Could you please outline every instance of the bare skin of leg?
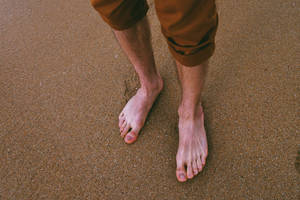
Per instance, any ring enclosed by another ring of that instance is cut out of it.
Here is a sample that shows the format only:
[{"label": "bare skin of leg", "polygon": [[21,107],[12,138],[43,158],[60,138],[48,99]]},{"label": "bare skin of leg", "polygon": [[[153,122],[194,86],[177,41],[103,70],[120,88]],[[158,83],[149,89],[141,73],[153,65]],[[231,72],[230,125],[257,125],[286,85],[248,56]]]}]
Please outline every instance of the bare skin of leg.
[{"label": "bare skin of leg", "polygon": [[[128,102],[119,116],[119,124],[121,135],[128,144],[132,143],[136,140],[139,133],[144,124],[149,111],[156,98],[162,89],[164,83],[156,69],[150,41],[150,34],[148,22],[146,17],[133,27],[123,31],[114,31],[115,34],[121,46],[127,55],[134,67],[140,79],[141,88],[137,92]],[[177,165],[176,173],[178,180],[182,182],[187,180],[187,178],[192,178],[203,169],[207,155],[207,144],[206,135],[204,127],[204,119],[203,110],[201,104],[201,94],[208,65],[208,62],[203,63],[202,65],[191,67],[184,66],[177,62],[178,73],[182,88],[182,99],[181,104],[178,110],[179,118],[179,143],[178,152],[176,157]]]},{"label": "bare skin of leg", "polygon": [[118,40],[120,45],[133,65],[139,77],[141,87],[139,88],[137,92],[127,103],[119,116],[119,126],[121,135],[126,143],[129,144],[135,142],[141,129],[144,125],[148,114],[155,100],[163,87],[163,81],[157,70],[156,70],[151,43],[151,36],[148,21],[146,17],[130,28],[120,31],[114,30],[115,35]]},{"label": "bare skin of leg", "polygon": [[208,152],[208,148],[206,134],[204,126],[204,116],[203,109],[201,103],[201,93],[203,88],[205,77],[207,73],[208,67],[208,61],[207,61],[200,65],[191,67],[187,67],[177,62],[178,75],[181,83],[182,93],[182,98],[181,103],[178,110],[179,120],[179,142],[178,151],[176,157],[177,167],[176,174],[178,181],[183,182],[194,177],[196,175],[202,170],[205,164],[206,159]]}]

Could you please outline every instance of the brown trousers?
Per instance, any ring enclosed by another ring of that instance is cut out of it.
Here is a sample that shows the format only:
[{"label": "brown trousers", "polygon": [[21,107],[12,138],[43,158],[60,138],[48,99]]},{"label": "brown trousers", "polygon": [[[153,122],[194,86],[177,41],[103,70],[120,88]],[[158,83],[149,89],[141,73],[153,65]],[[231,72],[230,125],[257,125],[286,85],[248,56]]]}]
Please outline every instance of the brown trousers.
[{"label": "brown trousers", "polygon": [[[215,0],[155,0],[155,6],[158,17],[161,24],[161,30],[167,41],[171,53],[177,61],[186,66],[194,66],[202,63],[212,56],[215,48],[215,36],[218,24],[218,17],[215,4]],[[149,8],[146,0],[91,0],[92,5],[99,13],[105,22],[107,22],[113,29],[120,30],[128,29],[140,20],[146,15]]]}]

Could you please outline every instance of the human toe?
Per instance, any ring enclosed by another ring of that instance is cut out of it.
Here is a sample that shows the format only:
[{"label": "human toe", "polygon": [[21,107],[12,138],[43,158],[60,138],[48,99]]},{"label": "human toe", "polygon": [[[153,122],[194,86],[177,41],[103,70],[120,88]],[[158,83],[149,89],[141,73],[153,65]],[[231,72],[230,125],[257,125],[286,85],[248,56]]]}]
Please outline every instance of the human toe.
[{"label": "human toe", "polygon": [[198,170],[197,161],[195,161],[197,160],[193,161],[192,166],[193,170],[193,174],[196,175],[197,175],[199,171]]},{"label": "human toe", "polygon": [[203,165],[201,159],[202,158],[198,158],[196,162],[197,162],[198,172],[201,172],[203,167]]},{"label": "human toe", "polygon": [[126,123],[126,126],[122,129],[121,133],[121,137],[125,137],[125,136],[128,132],[130,128],[130,124],[128,123]]},{"label": "human toe", "polygon": [[179,166],[181,167],[177,167],[176,174],[177,180],[180,182],[185,182],[187,179],[186,173],[184,167],[185,166]]},{"label": "human toe", "polygon": [[130,144],[136,141],[137,139],[137,135],[134,131],[130,131],[125,137],[124,141],[128,144]]},{"label": "human toe", "polygon": [[119,116],[119,120],[120,119],[124,117],[124,112],[121,112]]},{"label": "human toe", "polygon": [[124,120],[120,127],[120,132],[122,132],[124,128],[125,128],[127,124],[126,120]]},{"label": "human toe", "polygon": [[203,153],[201,156],[202,168],[204,166],[206,162],[207,154]]},{"label": "human toe", "polygon": [[187,166],[187,178],[192,179],[194,176],[192,165],[190,162]]},{"label": "human toe", "polygon": [[120,128],[120,133],[122,133],[124,129],[125,129],[127,125],[127,121],[125,119],[124,121]]},{"label": "human toe", "polygon": [[120,130],[122,126],[125,122],[125,119],[124,118],[120,118],[119,121],[119,126]]}]

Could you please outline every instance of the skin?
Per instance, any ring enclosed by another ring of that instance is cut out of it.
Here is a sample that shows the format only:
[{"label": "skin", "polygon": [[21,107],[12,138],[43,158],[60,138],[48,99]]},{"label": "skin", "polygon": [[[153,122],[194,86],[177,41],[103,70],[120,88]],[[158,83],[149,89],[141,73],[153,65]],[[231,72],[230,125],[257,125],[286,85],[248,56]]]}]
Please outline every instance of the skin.
[{"label": "skin", "polygon": [[204,62],[204,63],[198,66],[191,67],[187,67],[182,65],[178,62],[176,62],[178,71],[179,78],[181,83],[182,92],[182,96],[181,103],[178,110],[179,120],[178,129],[179,127],[179,144],[177,153],[176,157],[177,167],[176,174],[178,181],[183,182],[187,180],[192,178],[200,172],[201,172],[205,164],[206,159],[208,152],[207,140],[204,125],[204,116],[203,109],[201,103],[201,94],[203,87],[206,74],[207,74],[208,62]]},{"label": "skin", "polygon": [[[146,17],[134,26],[128,29],[120,31],[114,30],[115,35],[124,51],[133,65],[138,75],[141,86],[133,97],[127,103],[119,116],[119,123],[120,133],[126,143],[130,144],[136,141],[140,131],[144,124],[148,114],[155,100],[163,87],[163,80],[156,69],[153,55],[149,25]],[[176,173],[178,181],[183,182],[194,177],[203,169],[208,152],[206,134],[204,126],[204,116],[203,109],[201,105],[201,93],[203,88],[204,82],[208,67],[208,60],[200,65],[188,67],[176,62],[178,71],[178,75],[181,85],[182,93],[182,97],[180,105],[178,109],[179,123],[179,136],[178,151],[176,157],[177,166]]]}]

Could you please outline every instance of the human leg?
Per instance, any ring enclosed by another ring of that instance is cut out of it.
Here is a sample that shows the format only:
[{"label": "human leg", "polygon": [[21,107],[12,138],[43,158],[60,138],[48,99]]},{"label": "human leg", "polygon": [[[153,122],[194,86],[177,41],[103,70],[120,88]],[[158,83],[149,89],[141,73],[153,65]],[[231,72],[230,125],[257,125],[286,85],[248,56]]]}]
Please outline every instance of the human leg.
[{"label": "human leg", "polygon": [[146,1],[142,0],[91,0],[93,7],[99,12],[101,16],[113,29],[115,35],[118,40],[120,45],[133,65],[139,77],[141,88],[139,88],[136,94],[128,102],[122,111],[119,116],[119,126],[121,134],[126,143],[132,143],[136,140],[139,133],[144,124],[149,111],[156,98],[162,89],[163,85],[163,82],[159,74],[156,69],[152,50],[149,26],[147,19],[145,16],[148,8]]},{"label": "human leg", "polygon": [[178,149],[176,157],[177,166],[176,175],[179,181],[183,182],[187,180],[187,178],[192,178],[199,173],[203,169],[208,152],[208,149],[206,135],[204,124],[204,116],[203,109],[201,103],[201,95],[203,88],[208,67],[208,63],[207,61],[197,66],[192,67],[188,67],[183,65],[177,61],[176,62],[181,82],[182,94],[181,102],[178,110],[179,120],[179,140]]},{"label": "human leg", "polygon": [[151,45],[149,25],[146,17],[134,26],[128,29],[121,31],[113,30],[122,48],[126,54],[133,65],[138,75],[140,81],[141,87],[137,92],[128,102],[120,114],[119,119],[119,124],[121,135],[124,139],[126,143],[132,143],[136,140],[139,133],[145,122],[147,115],[155,100],[158,95],[162,89],[163,85],[163,82],[157,70],[156,69]]},{"label": "human leg", "polygon": [[214,0],[205,0],[201,1],[195,0],[188,0],[184,1],[178,0],[172,0],[158,1],[155,2],[158,16],[161,23],[162,31],[167,40],[170,51],[175,58],[182,89],[182,99],[178,110],[179,118],[179,144],[176,158],[177,164],[176,176],[179,181],[183,182],[197,174],[203,168],[207,154],[207,141],[204,126],[204,118],[203,109],[201,105],[201,95],[208,66],[208,60],[212,55],[215,47],[214,40],[218,21],[215,4]]}]

